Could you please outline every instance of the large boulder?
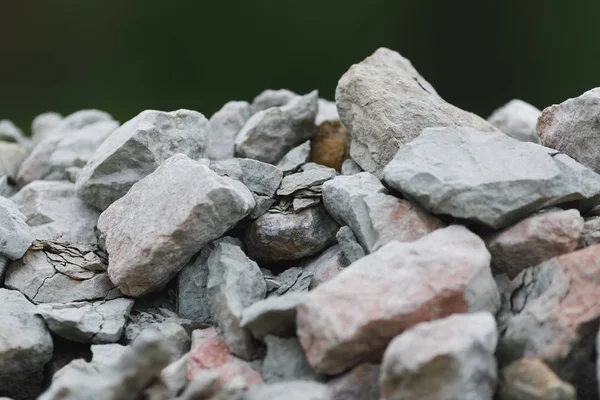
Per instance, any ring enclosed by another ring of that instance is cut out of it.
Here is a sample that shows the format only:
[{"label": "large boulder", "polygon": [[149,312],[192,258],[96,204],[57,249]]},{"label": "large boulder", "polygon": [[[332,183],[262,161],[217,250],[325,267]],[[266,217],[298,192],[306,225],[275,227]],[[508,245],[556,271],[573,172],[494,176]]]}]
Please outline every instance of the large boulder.
[{"label": "large boulder", "polygon": [[380,179],[383,174],[383,168],[392,160],[398,149],[420,135],[423,129],[433,127],[468,127],[483,131],[497,131],[494,127],[476,115],[462,110],[444,101],[435,90],[417,71],[408,60],[396,52],[386,48],[381,48],[358,64],[353,65],[340,79],[336,91],[336,102],[341,121],[348,129],[353,138],[349,155],[366,171],[374,174]]}]

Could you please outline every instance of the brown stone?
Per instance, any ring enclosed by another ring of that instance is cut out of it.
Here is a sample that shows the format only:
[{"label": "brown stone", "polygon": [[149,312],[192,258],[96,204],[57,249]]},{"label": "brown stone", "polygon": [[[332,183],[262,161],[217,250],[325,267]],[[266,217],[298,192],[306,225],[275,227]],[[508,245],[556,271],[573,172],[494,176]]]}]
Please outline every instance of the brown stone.
[{"label": "brown stone", "polygon": [[311,161],[331,168],[335,168],[338,172],[341,172],[341,166],[344,161],[349,158],[349,154],[351,137],[347,129],[338,121],[325,121],[320,125],[316,136],[312,139],[311,148]]},{"label": "brown stone", "polygon": [[380,394],[379,385],[380,365],[378,364],[365,363],[359,365],[347,373],[328,382],[328,393],[331,400],[380,400]]},{"label": "brown stone", "polygon": [[504,368],[502,372],[502,380],[499,391],[499,400],[575,400],[575,390],[572,385],[563,381],[545,364],[539,359],[532,358],[530,359],[522,359],[515,362]]}]

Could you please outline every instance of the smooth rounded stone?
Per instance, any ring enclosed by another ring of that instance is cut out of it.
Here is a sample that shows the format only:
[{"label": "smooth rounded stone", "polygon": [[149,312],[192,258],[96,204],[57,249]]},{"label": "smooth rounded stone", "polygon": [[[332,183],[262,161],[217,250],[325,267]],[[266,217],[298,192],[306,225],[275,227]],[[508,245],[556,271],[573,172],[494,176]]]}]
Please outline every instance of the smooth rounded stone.
[{"label": "smooth rounded stone", "polygon": [[296,327],[296,308],[305,293],[299,292],[290,292],[279,296],[275,296],[256,302],[243,310],[240,326],[250,330],[255,338],[261,339],[267,335],[273,335],[283,337],[295,336]]},{"label": "smooth rounded stone", "polygon": [[209,272],[207,286],[211,315],[223,334],[224,340],[232,354],[246,360],[251,360],[257,358],[260,349],[248,329],[244,328],[241,323],[243,311],[253,304],[264,299],[266,295],[266,283],[258,265],[246,256],[240,246],[241,243],[233,243],[228,237],[211,243],[212,250],[207,261]]},{"label": "smooth rounded stone", "polygon": [[[51,359],[53,351],[53,342],[49,332],[42,318],[35,315],[36,309],[20,292],[0,288],[0,326],[0,395],[14,396],[16,398],[26,398],[27,392],[40,389],[41,379],[44,366]],[[34,393],[32,398],[36,398]]]},{"label": "smooth rounded stone", "polygon": [[221,236],[251,212],[255,205],[251,192],[240,182],[218,175],[207,167],[196,162],[182,154],[177,154],[166,161],[155,171],[132,186],[127,194],[112,204],[98,219],[98,232],[109,256],[108,272],[112,281],[126,295],[136,297],[162,289],[185,265],[191,257],[211,241]]},{"label": "smooth rounded stone", "polygon": [[112,300],[92,302],[80,302],[64,304],[41,304],[37,306],[37,313],[43,317],[51,331],[64,338],[75,342],[92,343],[115,343],[119,341],[123,333],[124,327],[134,302],[132,299],[120,298]]},{"label": "smooth rounded stone", "polygon": [[277,191],[277,196],[293,196],[298,192],[304,190],[310,190],[320,194],[320,187],[325,182],[335,177],[336,173],[335,169],[319,165],[313,165],[305,164],[299,172],[285,176],[281,182],[281,185]]},{"label": "smooth rounded stone", "polygon": [[389,342],[397,335],[418,323],[444,317],[456,313],[486,311],[494,313],[498,310],[500,299],[490,268],[490,255],[481,239],[462,226],[454,225],[434,232],[414,242],[404,243],[393,241],[373,253],[358,260],[333,278],[308,293],[299,304],[297,311],[297,333],[313,369],[320,373],[337,374],[363,362],[378,362]]},{"label": "smooth rounded stone", "polygon": [[350,264],[356,261],[365,256],[365,252],[363,248],[358,241],[351,228],[347,226],[343,226],[336,234],[336,238],[341,248],[343,254],[345,258]]},{"label": "smooth rounded stone", "polygon": [[363,363],[354,368],[350,371],[342,375],[331,380],[327,383],[329,398],[331,400],[380,400],[379,378],[380,374],[380,364]]},{"label": "smooth rounded stone", "polygon": [[584,221],[578,210],[550,210],[550,211],[532,216],[484,239],[492,257],[492,266],[498,271],[507,273],[509,278],[513,278],[526,268],[535,266],[553,257],[570,252],[576,249],[584,227]]},{"label": "smooth rounded stone", "polygon": [[586,210],[596,204],[600,191],[600,176],[565,155],[532,143],[520,142],[500,133],[483,133],[464,128],[434,128],[425,130],[418,138],[403,146],[385,169],[385,182],[434,214],[440,214],[473,221],[497,229],[510,225],[538,210],[549,206],[568,203],[574,208]]},{"label": "smooth rounded stone", "polygon": [[63,119],[63,117],[61,114],[54,112],[47,112],[37,116],[33,119],[31,127],[32,135],[32,146],[35,147],[42,141],[47,137],[55,132],[57,127],[58,127]]},{"label": "smooth rounded stone", "polygon": [[530,104],[518,99],[513,99],[501,107],[495,110],[488,119],[488,122],[507,135],[517,140],[524,142],[541,143],[536,131],[537,121],[542,112],[538,109]]},{"label": "smooth rounded stone", "polygon": [[264,361],[262,371],[263,378],[266,383],[299,380],[313,380],[314,373],[307,361],[302,348],[296,337],[282,338],[268,334],[264,339],[267,348],[267,352]]},{"label": "smooth rounded stone", "polygon": [[373,54],[358,64],[353,65],[340,79],[336,91],[336,102],[341,121],[348,129],[352,137],[350,156],[366,171],[372,173],[380,179],[383,175],[383,168],[392,160],[399,148],[419,136],[424,128],[437,127],[468,127],[482,131],[497,131],[494,127],[476,115],[462,110],[444,101],[435,90],[416,70],[409,61],[398,53],[386,48],[380,48]]},{"label": "smooth rounded stone", "polygon": [[386,349],[381,366],[381,396],[387,400],[419,400],[423,399],[434,400],[471,400],[492,399],[494,394],[497,381],[497,368],[494,356],[498,335],[493,315],[487,312],[469,314],[455,315],[439,320],[418,324],[395,338]]},{"label": "smooth rounded stone", "polygon": [[75,194],[75,184],[65,181],[34,181],[20,190],[12,199],[18,205],[20,210],[26,217],[32,233],[36,240],[58,241],[78,245],[95,245],[97,240],[94,230],[98,220],[100,212],[82,202]]},{"label": "smooth rounded stone", "polygon": [[0,141],[0,176],[5,175],[11,179],[16,180],[19,168],[29,154],[29,150],[23,145],[18,143],[4,142]]},{"label": "smooth rounded stone", "polygon": [[288,103],[282,106],[269,108],[258,112],[249,119],[236,137],[236,156],[250,158],[276,165],[285,155],[290,150],[315,135],[316,129],[314,122],[318,108],[318,94],[316,90],[306,95],[295,97]]},{"label": "smooth rounded stone", "polygon": [[595,150],[600,144],[600,129],[597,118],[600,113],[600,88],[594,88],[575,98],[571,98],[557,105],[553,105],[544,109],[538,121],[537,132],[543,145],[557,150],[571,157],[595,172],[600,173],[600,157]]},{"label": "smooth rounded stone", "polygon": [[303,165],[309,162],[311,150],[311,141],[307,139],[307,141],[295,147],[287,153],[277,165],[286,175],[295,172],[300,169]]},{"label": "smooth rounded stone", "polygon": [[78,175],[76,187],[77,194],[84,202],[104,211],[111,203],[125,195],[134,184],[151,173],[161,164],[173,155],[180,153],[194,159],[202,158],[205,151],[209,127],[208,120],[199,112],[181,109],[171,112],[148,110],[142,112],[113,132],[101,145]]},{"label": "smooth rounded stone", "polygon": [[339,116],[337,110],[337,106],[335,102],[331,101],[321,98],[319,98],[318,103],[318,111],[317,115],[315,119],[315,125],[319,126],[325,122],[334,122],[339,121]]},{"label": "smooth rounded stone", "polygon": [[107,365],[99,365],[78,360],[59,374],[55,375],[49,388],[40,396],[38,400],[47,400],[70,399],[74,400],[101,399],[130,399],[139,398],[143,389],[156,379],[164,367],[170,363],[170,350],[168,345],[158,337],[145,337],[133,343],[114,363]]},{"label": "smooth rounded stone", "polygon": [[572,385],[563,381],[545,364],[541,360],[533,358],[525,358],[514,362],[502,370],[502,379],[499,386],[498,395],[499,400],[576,400],[576,392]]},{"label": "smooth rounded stone", "polygon": [[223,160],[233,158],[235,154],[235,138],[247,121],[255,111],[253,107],[248,102],[242,101],[232,101],[227,103],[209,119],[209,130],[205,154],[206,157],[212,160]]},{"label": "smooth rounded stone", "polygon": [[244,396],[243,400],[329,400],[327,392],[327,386],[321,383],[303,380],[280,382],[254,386],[247,391]]},{"label": "smooth rounded stone", "polygon": [[16,260],[21,258],[29,248],[34,239],[30,229],[26,222],[26,218],[19,210],[17,205],[10,200],[4,197],[0,197],[0,256],[4,256],[12,260]]},{"label": "smooth rounded stone", "polygon": [[90,348],[92,354],[92,358],[91,362],[95,364],[111,364],[117,361],[127,351],[128,347],[117,343],[112,343],[108,344],[92,344]]},{"label": "smooth rounded stone", "polygon": [[545,362],[563,379],[569,380],[576,376],[584,364],[588,361],[590,352],[594,350],[598,324],[600,320],[600,301],[597,294],[600,284],[600,244],[553,258],[535,267],[526,269],[512,281],[507,296],[503,296],[503,305],[497,317],[501,335],[497,355],[499,362],[506,364],[523,357],[538,358]]},{"label": "smooth rounded stone", "polygon": [[581,247],[585,247],[600,243],[600,217],[593,217],[584,221],[583,232],[582,230],[579,246]]},{"label": "smooth rounded stone", "polygon": [[341,170],[341,174],[344,175],[352,175],[357,174],[363,171],[359,165],[353,160],[353,159],[349,158],[342,163]]},{"label": "smooth rounded stone", "polygon": [[312,207],[293,214],[284,214],[269,212],[255,220],[246,231],[245,241],[250,257],[265,261],[286,261],[300,259],[317,253],[335,242],[335,234],[339,228],[338,224],[327,214],[323,207]]},{"label": "smooth rounded stone", "polygon": [[267,89],[262,92],[257,96],[253,99],[252,106],[255,111],[260,111],[265,110],[269,108],[275,107],[279,107],[288,104],[292,100],[301,96],[287,89],[281,89],[275,90],[271,89]]},{"label": "smooth rounded stone", "polygon": [[342,164],[345,160],[349,158],[350,144],[352,139],[346,128],[338,121],[323,121],[319,126],[316,136],[311,140],[311,161],[334,169],[340,172]]},{"label": "smooth rounded stone", "polygon": [[248,189],[257,194],[273,197],[280,185],[283,177],[283,172],[276,166],[255,160],[244,158],[231,158],[231,159],[219,161],[218,166],[223,168],[223,173],[216,171],[218,174],[228,176],[243,183]]}]

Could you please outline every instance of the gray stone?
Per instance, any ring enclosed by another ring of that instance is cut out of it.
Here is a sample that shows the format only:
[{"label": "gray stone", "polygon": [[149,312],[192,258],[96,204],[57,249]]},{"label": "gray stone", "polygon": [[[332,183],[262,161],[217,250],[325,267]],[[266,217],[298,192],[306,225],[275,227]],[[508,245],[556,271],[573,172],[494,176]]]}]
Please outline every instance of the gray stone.
[{"label": "gray stone", "polygon": [[15,125],[12,121],[5,119],[0,121],[0,141],[7,142],[22,143],[24,142],[24,138],[22,130]]},{"label": "gray stone", "polygon": [[209,274],[207,261],[210,254],[210,246],[207,246],[179,272],[177,280],[178,281],[177,290],[177,312],[183,318],[209,323],[213,322],[210,314],[209,299],[207,290],[208,274]]},{"label": "gray stone", "polygon": [[5,174],[4,176],[0,176],[0,196],[3,197],[9,198],[18,192],[17,191],[17,190],[12,183]]},{"label": "gray stone", "polygon": [[293,195],[302,190],[308,190],[320,193],[321,191],[320,187],[327,181],[334,178],[337,174],[335,169],[322,166],[315,166],[315,167],[304,169],[300,172],[288,175],[281,181],[281,185],[277,193],[280,196],[288,196]]},{"label": "gray stone", "polygon": [[585,247],[600,243],[600,217],[592,217],[592,218],[585,220],[579,244],[581,247]]},{"label": "gray stone", "polygon": [[450,215],[456,218],[471,220],[496,229],[512,224],[538,210],[548,206],[567,203],[574,208],[586,210],[594,205],[600,194],[600,176],[567,156],[535,144],[520,142],[502,134],[477,132],[469,129],[447,128],[427,129],[416,139],[402,147],[392,162],[385,169],[385,180],[390,186],[415,200],[432,213]]},{"label": "gray stone", "polygon": [[81,170],[83,168],[75,167],[69,167],[65,169],[65,172],[67,176],[67,180],[72,183],[75,183],[78,174]]},{"label": "gray stone", "polygon": [[360,168],[360,167],[353,159],[349,158],[342,163],[341,171],[342,175],[352,175],[357,174],[364,171]]},{"label": "gray stone", "polygon": [[80,302],[64,304],[41,304],[37,306],[37,313],[43,317],[51,331],[66,339],[78,342],[89,343],[115,343],[119,341],[123,332],[126,320],[133,305],[133,300],[125,298],[119,298],[113,300],[92,302]]},{"label": "gray stone", "polygon": [[262,385],[256,385],[250,388],[243,397],[243,400],[329,400],[327,392],[327,386],[321,383],[302,380],[296,381],[280,382]]},{"label": "gray stone", "polygon": [[541,143],[536,131],[537,121],[542,112],[538,109],[530,104],[518,99],[513,99],[503,106],[495,110],[488,119],[488,122],[509,136],[517,140],[524,142]]},{"label": "gray stone", "polygon": [[492,399],[497,381],[497,368],[494,356],[498,335],[493,315],[486,313],[455,315],[439,320],[419,324],[396,337],[386,349],[381,367],[381,398],[392,400],[426,399],[435,400],[471,400]]},{"label": "gray stone", "polygon": [[296,286],[299,288],[304,288],[304,282],[309,281],[308,289],[313,289],[322,284],[332,279],[349,265],[348,261],[344,256],[340,245],[335,245],[330,247],[317,256],[315,256],[304,261],[299,265],[302,269],[302,274],[299,280],[300,286]]},{"label": "gray stone", "polygon": [[2,287],[3,286],[4,278],[5,273],[9,262],[8,258],[4,257],[5,256],[0,256],[0,287]]},{"label": "gray stone", "polygon": [[365,256],[365,252],[363,248],[358,241],[351,228],[347,226],[342,226],[335,236],[340,246],[344,256],[348,263],[352,263]]},{"label": "gray stone", "polygon": [[319,97],[318,104],[318,112],[315,119],[315,125],[320,126],[323,122],[328,121],[339,121],[339,116],[337,110],[337,106],[335,102],[324,99]]},{"label": "gray stone", "polygon": [[246,231],[245,241],[249,254],[252,258],[267,261],[276,261],[297,260],[317,253],[335,242],[335,234],[339,228],[338,224],[328,216],[323,207],[312,207],[294,214],[284,214],[269,212],[254,221]]},{"label": "gray stone", "polygon": [[307,198],[294,198],[292,204],[292,205],[294,212],[298,212],[311,207],[315,207],[319,205],[321,203],[321,199],[317,197],[311,197]]},{"label": "gray stone", "polygon": [[123,356],[127,351],[128,347],[117,343],[112,343],[108,344],[92,344],[90,348],[92,353],[92,363],[97,364],[102,364],[107,365],[111,364],[115,362]]},{"label": "gray stone", "polygon": [[7,198],[0,196],[0,256],[4,256],[12,260],[17,260],[23,256],[33,242],[33,237],[30,229],[26,222],[26,218],[19,210],[16,204]]},{"label": "gray stone", "polygon": [[[303,269],[299,267],[290,267],[276,276],[269,275],[265,277],[267,285],[272,278],[272,282],[275,282],[273,290],[269,292],[270,296],[280,296],[287,292],[302,291],[307,291],[312,279],[312,271],[305,275]],[[301,278],[306,278],[304,284],[301,283],[303,279]]]},{"label": "gray stone", "polygon": [[53,341],[43,319],[35,314],[35,306],[28,301],[20,292],[0,288],[0,322],[0,374],[0,395],[7,395],[17,398],[35,398],[39,392],[44,366],[51,359],[53,351]]},{"label": "gray stone", "polygon": [[273,164],[278,163],[288,151],[310,138],[317,132],[314,123],[318,107],[318,93],[314,91],[304,96],[297,97],[281,107],[274,107],[257,112],[249,119],[236,138],[236,155]]},{"label": "gray stone", "polygon": [[254,220],[260,217],[269,211],[270,208],[275,204],[276,200],[268,196],[260,196],[253,193],[256,205],[254,209],[248,216],[249,219]]},{"label": "gray stone", "polygon": [[55,132],[57,127],[58,127],[63,119],[63,117],[61,114],[54,112],[48,112],[36,116],[32,122],[31,128],[32,134],[32,144],[34,148],[44,139]]},{"label": "gray stone", "polygon": [[251,212],[255,205],[251,192],[240,182],[218,175],[207,167],[192,160],[181,153],[170,158],[155,171],[134,185],[129,192],[101,214],[98,223],[101,241],[105,242],[110,261],[108,271],[112,281],[127,295],[137,297],[146,293],[162,289],[185,265],[191,257],[211,241],[221,236]]},{"label": "gray stone", "polygon": [[205,153],[206,157],[212,160],[221,160],[233,158],[235,154],[235,138],[244,125],[254,112],[253,107],[248,103],[244,101],[231,101],[226,104],[210,118],[209,123],[210,128],[207,140],[207,145]]},{"label": "gray stone", "polygon": [[233,159],[223,160],[218,162],[219,166],[223,167],[225,171],[225,175],[241,182],[251,191],[259,195],[263,195],[273,197],[279,187],[283,177],[283,172],[276,166],[255,160],[244,158],[240,159],[232,158]]},{"label": "gray stone", "polygon": [[162,163],[175,154],[179,153],[184,154],[193,159],[200,159],[205,151],[209,127],[208,121],[201,113],[188,110],[180,110],[168,113],[160,111],[146,110],[114,131],[100,146],[78,176],[76,188],[78,196],[86,203],[103,210],[116,200],[124,196],[135,183],[151,173]]},{"label": "gray stone", "polygon": [[18,170],[23,162],[29,154],[29,150],[24,145],[17,143],[6,142],[0,141],[0,176],[5,175],[11,179],[16,181]]},{"label": "gray stone", "polygon": [[134,342],[141,337],[158,337],[169,346],[172,360],[177,360],[190,350],[191,342],[191,337],[182,326],[174,322],[166,322],[143,324],[130,324],[125,327],[125,340],[128,344]]},{"label": "gray stone", "polygon": [[282,338],[275,336],[269,335],[264,338],[267,348],[267,352],[264,361],[262,371],[263,378],[266,383],[299,380],[313,380],[313,372],[305,357],[302,347],[296,337]]},{"label": "gray stone", "polygon": [[100,212],[82,202],[75,194],[75,185],[66,181],[34,181],[20,190],[12,199],[19,207],[20,211],[24,214],[36,240],[59,241],[77,245],[94,245],[97,241],[94,228],[97,223]]},{"label": "gray stone", "polygon": [[344,374],[331,380],[327,383],[330,400],[380,400],[379,380],[380,370],[380,365],[369,363],[363,363]]},{"label": "gray stone", "polygon": [[305,164],[309,161],[310,157],[311,149],[311,143],[309,139],[307,141],[295,147],[287,153],[283,158],[278,164],[278,167],[286,174],[294,173],[298,170]]},{"label": "gray stone", "polygon": [[537,126],[537,132],[543,145],[557,150],[564,153],[595,172],[600,173],[600,157],[595,150],[600,144],[600,128],[598,124],[598,116],[600,112],[600,88],[595,88],[584,93],[578,97],[569,99],[560,104],[547,107],[539,118]]},{"label": "gray stone", "polygon": [[341,120],[352,136],[350,155],[364,170],[382,178],[383,168],[392,160],[398,149],[420,135],[423,129],[431,127],[468,127],[483,131],[497,131],[494,127],[476,115],[462,110],[444,101],[433,88],[416,70],[408,60],[392,50],[381,48],[360,63],[352,66],[340,79],[336,91],[336,103]]},{"label": "gray stone", "polygon": [[296,308],[305,293],[300,292],[289,292],[279,296],[275,296],[256,302],[243,310],[240,326],[250,330],[255,338],[261,339],[267,335],[273,335],[283,337],[294,336],[296,329]]},{"label": "gray stone", "polygon": [[281,89],[275,90],[271,89],[267,89],[262,92],[257,96],[253,99],[252,105],[255,111],[259,111],[274,107],[279,107],[284,105],[288,103],[293,99],[300,97],[299,95],[289,90],[285,89]]},{"label": "gray stone", "polygon": [[224,339],[231,353],[245,360],[250,360],[258,356],[258,348],[249,331],[241,326],[242,312],[249,306],[265,298],[266,294],[266,284],[262,274],[257,264],[246,256],[238,244],[232,243],[229,237],[212,243],[213,250],[207,260],[209,271],[209,276],[207,286],[210,298],[211,315],[223,333]]},{"label": "gray stone", "polygon": [[[235,400],[235,398],[227,399],[227,397],[218,397],[221,395],[216,392],[222,393],[222,389],[219,381],[220,377],[220,373],[213,371],[204,371],[195,375],[194,380],[191,380],[185,389],[176,400],[196,400],[200,399],[221,400]],[[212,397],[210,396],[216,395],[216,397]]]}]

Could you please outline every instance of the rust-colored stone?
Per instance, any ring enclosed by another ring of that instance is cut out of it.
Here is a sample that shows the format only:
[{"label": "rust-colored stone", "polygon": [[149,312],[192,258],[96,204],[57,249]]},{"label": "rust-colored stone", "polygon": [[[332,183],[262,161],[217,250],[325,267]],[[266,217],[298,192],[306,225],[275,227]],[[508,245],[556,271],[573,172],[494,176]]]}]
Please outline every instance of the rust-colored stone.
[{"label": "rust-colored stone", "polygon": [[532,359],[522,359],[515,362],[503,369],[502,374],[502,382],[500,386],[499,395],[499,400],[576,400],[575,390],[572,385],[559,379],[553,371],[539,359],[530,358]]},{"label": "rust-colored stone", "polygon": [[349,158],[350,145],[351,141],[351,137],[347,129],[338,121],[325,121],[320,125],[316,136],[312,139],[311,146],[311,161],[335,169],[340,173],[342,163]]}]

